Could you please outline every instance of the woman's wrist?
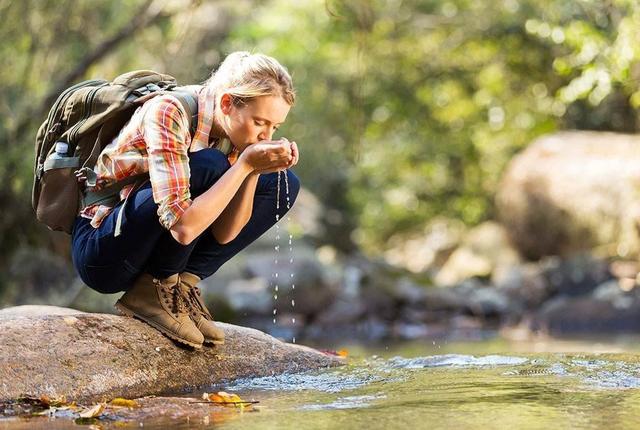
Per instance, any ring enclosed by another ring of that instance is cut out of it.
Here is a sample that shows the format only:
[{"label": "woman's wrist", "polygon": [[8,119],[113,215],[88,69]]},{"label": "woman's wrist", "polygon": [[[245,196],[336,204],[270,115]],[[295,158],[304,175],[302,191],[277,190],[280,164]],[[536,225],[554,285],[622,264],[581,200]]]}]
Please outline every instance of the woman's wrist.
[{"label": "woman's wrist", "polygon": [[254,174],[257,173],[255,169],[246,161],[244,157],[240,156],[237,160],[234,166],[239,166],[237,167],[247,175],[245,176],[249,176]]}]

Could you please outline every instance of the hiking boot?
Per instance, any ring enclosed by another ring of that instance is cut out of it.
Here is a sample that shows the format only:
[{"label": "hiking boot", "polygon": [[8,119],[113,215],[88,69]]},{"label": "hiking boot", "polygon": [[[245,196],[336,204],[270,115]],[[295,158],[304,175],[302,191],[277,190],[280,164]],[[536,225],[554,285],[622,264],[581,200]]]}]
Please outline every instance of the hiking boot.
[{"label": "hiking boot", "polygon": [[116,302],[115,307],[122,313],[127,316],[135,317],[147,323],[172,339],[195,348],[200,348],[205,338],[189,317],[186,300],[182,295],[178,284],[179,278],[177,274],[171,276],[165,279],[158,279],[146,273],[138,278],[131,289],[125,292],[123,296]]},{"label": "hiking boot", "polygon": [[211,314],[207,308],[202,298],[200,290],[196,285],[201,279],[197,276],[188,272],[184,272],[179,275],[180,282],[179,283],[184,296],[188,299],[189,316],[204,336],[204,344],[224,344],[224,332],[215,323]]}]

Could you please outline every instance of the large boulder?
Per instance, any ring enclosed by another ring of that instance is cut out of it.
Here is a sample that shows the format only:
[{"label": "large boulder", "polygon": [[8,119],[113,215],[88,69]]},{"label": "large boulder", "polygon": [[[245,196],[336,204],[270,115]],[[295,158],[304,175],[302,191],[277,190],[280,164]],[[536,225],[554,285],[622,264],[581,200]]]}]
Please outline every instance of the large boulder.
[{"label": "large boulder", "polygon": [[0,402],[26,395],[56,398],[64,395],[68,401],[92,402],[119,397],[132,398],[207,386],[239,378],[298,372],[342,364],[340,359],[304,346],[284,343],[257,330],[220,323],[226,335],[225,345],[194,350],[181,347],[146,324],[132,318],[103,314],[91,314],[68,309],[45,306],[28,306],[0,310]]},{"label": "large boulder", "polygon": [[387,262],[395,266],[404,268],[414,273],[426,273],[439,270],[460,243],[465,232],[465,226],[460,220],[441,218],[435,218],[424,228],[423,232],[407,236],[400,234],[391,238],[388,243],[389,247],[384,251],[384,257]]},{"label": "large boulder", "polygon": [[473,228],[467,233],[460,246],[452,253],[443,266],[437,273],[434,279],[435,285],[448,286],[456,285],[467,279],[475,277],[480,278],[500,278],[508,268],[520,263],[520,257],[517,251],[512,247],[507,233],[501,225],[495,222],[487,221]]},{"label": "large boulder", "polygon": [[537,140],[512,160],[500,185],[496,198],[496,204],[500,220],[506,226],[515,245],[527,258],[536,259],[546,255],[568,255],[576,251],[598,247],[600,252],[610,256],[635,257],[640,254],[639,226],[640,210],[640,136],[598,132],[564,132],[543,137]]}]

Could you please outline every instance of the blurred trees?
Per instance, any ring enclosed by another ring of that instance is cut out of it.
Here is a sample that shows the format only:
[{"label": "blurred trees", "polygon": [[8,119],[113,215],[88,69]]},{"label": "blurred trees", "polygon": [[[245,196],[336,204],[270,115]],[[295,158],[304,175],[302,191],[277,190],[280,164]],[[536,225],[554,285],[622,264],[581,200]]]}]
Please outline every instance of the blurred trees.
[{"label": "blurred trees", "polygon": [[279,59],[292,73],[299,98],[281,134],[300,143],[302,156],[298,171],[304,182],[327,206],[324,222],[329,230],[326,241],[345,251],[359,246],[376,253],[392,236],[416,233],[435,215],[459,218],[471,225],[493,216],[493,193],[505,164],[515,152],[538,135],[560,128],[581,128],[636,132],[640,90],[638,83],[640,8],[634,0],[589,1],[585,0],[482,0],[337,0],[191,1],[27,0],[20,2],[0,0],[2,54],[0,114],[0,182],[0,206],[4,212],[0,219],[1,267],[19,244],[55,246],[46,230],[36,225],[30,206],[33,136],[48,107],[46,99],[73,80],[113,76],[135,68],[153,68],[171,73],[184,83],[201,82],[228,52],[240,49],[266,53]]},{"label": "blurred trees", "polygon": [[[327,223],[343,223],[343,239],[355,225],[354,239],[370,251],[379,250],[392,235],[420,231],[426,220],[438,214],[458,218],[471,225],[492,216],[492,196],[503,168],[514,152],[538,135],[563,127],[636,131],[638,86],[632,70],[638,59],[638,15],[640,8],[632,1],[602,2],[574,1],[399,1],[336,0],[307,2],[294,6],[285,1],[273,1],[256,10],[243,24],[235,28],[229,46],[236,48],[253,45],[282,59],[292,69],[301,97],[290,122],[295,125],[285,130],[303,144],[302,174],[328,204],[340,210],[327,212]],[[347,202],[334,192],[335,188],[349,191]]]}]

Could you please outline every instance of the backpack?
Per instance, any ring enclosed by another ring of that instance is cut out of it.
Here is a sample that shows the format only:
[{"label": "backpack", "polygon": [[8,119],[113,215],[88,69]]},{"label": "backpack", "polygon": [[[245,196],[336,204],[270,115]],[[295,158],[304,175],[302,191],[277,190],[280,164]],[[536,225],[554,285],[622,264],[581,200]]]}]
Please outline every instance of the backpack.
[{"label": "backpack", "polygon": [[[192,132],[197,122],[197,104],[195,95],[187,92],[181,92],[172,76],[151,71],[141,70],[120,75],[111,82],[100,79],[81,82],[63,91],[51,108],[46,119],[38,129],[35,145],[34,180],[32,194],[32,204],[38,220],[53,230],[70,233],[80,208],[92,204],[108,202],[114,203],[119,200],[119,191],[125,186],[149,174],[133,176],[92,194],[84,190],[85,185],[80,183],[76,175],[83,171],[87,179],[87,185],[95,185],[93,168],[103,148],[113,140],[131,117],[138,106],[155,94],[163,94],[171,90],[187,112]],[[61,155],[55,151],[57,142],[67,143],[67,153]]]}]

